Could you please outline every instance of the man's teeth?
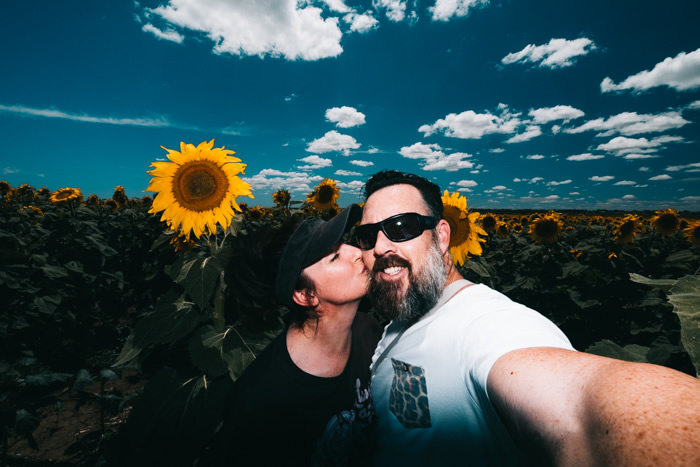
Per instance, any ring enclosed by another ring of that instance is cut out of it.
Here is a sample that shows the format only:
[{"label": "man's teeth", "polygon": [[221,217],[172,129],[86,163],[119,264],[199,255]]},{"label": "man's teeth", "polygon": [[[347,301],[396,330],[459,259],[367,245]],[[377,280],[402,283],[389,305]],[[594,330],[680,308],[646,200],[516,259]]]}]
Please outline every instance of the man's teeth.
[{"label": "man's teeth", "polygon": [[384,269],[384,273],[390,275],[394,275],[400,272],[400,271],[405,268],[396,266],[395,267],[391,267]]}]

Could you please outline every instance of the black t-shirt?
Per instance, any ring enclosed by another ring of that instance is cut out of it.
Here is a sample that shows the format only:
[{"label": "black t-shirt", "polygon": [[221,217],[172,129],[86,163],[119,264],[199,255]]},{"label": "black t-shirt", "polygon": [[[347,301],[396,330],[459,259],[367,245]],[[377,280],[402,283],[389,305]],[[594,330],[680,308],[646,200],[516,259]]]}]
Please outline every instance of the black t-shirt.
[{"label": "black t-shirt", "polygon": [[301,370],[293,362],[286,347],[286,332],[281,333],[256,359],[237,380],[229,401],[229,410],[224,422],[228,456],[227,463],[233,465],[367,465],[370,453],[375,414],[370,391],[370,364],[373,353],[382,331],[378,321],[359,311],[352,325],[352,343],[349,358],[344,371],[339,376],[327,378],[311,375]]}]

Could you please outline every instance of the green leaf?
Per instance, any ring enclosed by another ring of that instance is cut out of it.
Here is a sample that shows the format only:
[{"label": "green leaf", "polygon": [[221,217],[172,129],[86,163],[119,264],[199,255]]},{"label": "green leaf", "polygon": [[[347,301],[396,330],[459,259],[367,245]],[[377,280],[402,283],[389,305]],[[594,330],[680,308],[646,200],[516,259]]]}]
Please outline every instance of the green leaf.
[{"label": "green leaf", "polygon": [[668,298],[670,302],[674,307],[674,311],[679,317],[681,324],[681,342],[688,353],[695,368],[697,376],[700,377],[700,277],[694,276],[684,276],[678,280],[671,290]]},{"label": "green leaf", "polygon": [[651,279],[641,275],[634,273],[630,273],[630,279],[634,282],[654,287],[659,287],[666,290],[670,289],[677,281],[672,279]]},{"label": "green leaf", "polygon": [[41,269],[47,277],[52,280],[68,277],[68,273],[66,269],[61,267],[49,265],[48,264],[41,267]]},{"label": "green leaf", "polygon": [[625,346],[624,348],[612,341],[606,339],[597,342],[586,349],[587,353],[633,362],[647,362],[646,356],[649,351],[648,347],[641,346],[633,344]]},{"label": "green leaf", "polygon": [[228,328],[222,332],[211,326],[204,326],[197,331],[190,341],[190,355],[194,364],[210,376],[220,376],[228,371],[234,381],[271,341],[278,334],[279,330],[271,332],[256,334],[247,332],[234,326]]}]

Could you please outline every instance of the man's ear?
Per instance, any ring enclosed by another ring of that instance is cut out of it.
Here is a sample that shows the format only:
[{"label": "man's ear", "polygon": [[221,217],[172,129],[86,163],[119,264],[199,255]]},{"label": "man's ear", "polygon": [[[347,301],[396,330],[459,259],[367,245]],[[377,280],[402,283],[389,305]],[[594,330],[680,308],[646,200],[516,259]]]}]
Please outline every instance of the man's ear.
[{"label": "man's ear", "polygon": [[443,255],[449,251],[449,247],[451,232],[450,226],[448,222],[444,219],[440,219],[437,225],[436,229],[438,237],[438,243],[441,251]]},{"label": "man's ear", "polygon": [[295,290],[292,297],[294,302],[303,307],[314,307],[318,305],[318,299],[313,293],[306,290]]}]

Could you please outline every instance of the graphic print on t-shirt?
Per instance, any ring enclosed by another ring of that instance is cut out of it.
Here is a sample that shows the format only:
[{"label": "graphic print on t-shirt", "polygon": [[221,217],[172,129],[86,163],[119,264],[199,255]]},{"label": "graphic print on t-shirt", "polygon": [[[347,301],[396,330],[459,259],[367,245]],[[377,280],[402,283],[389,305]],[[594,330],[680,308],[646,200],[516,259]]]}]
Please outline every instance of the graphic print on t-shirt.
[{"label": "graphic print on t-shirt", "polygon": [[414,365],[392,358],[394,373],[390,395],[390,409],[405,428],[426,428],[431,427],[431,423],[425,373],[422,367]]}]

